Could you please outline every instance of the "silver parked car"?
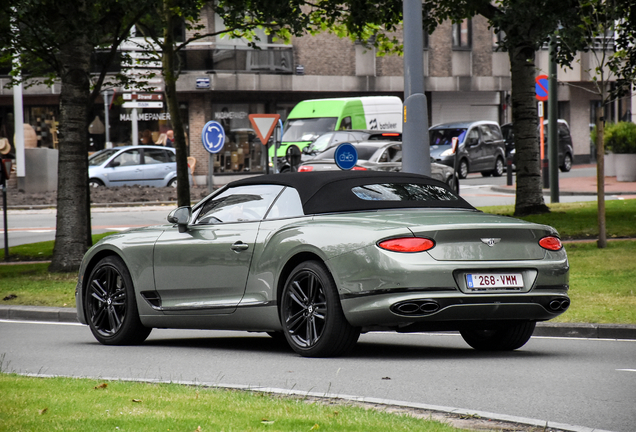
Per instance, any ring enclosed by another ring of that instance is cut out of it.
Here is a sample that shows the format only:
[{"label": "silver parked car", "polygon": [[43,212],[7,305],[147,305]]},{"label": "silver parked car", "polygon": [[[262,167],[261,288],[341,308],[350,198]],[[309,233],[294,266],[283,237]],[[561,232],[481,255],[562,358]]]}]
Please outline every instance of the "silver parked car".
[{"label": "silver parked car", "polygon": [[[460,179],[464,179],[470,172],[480,172],[484,176],[500,176],[504,173],[506,152],[505,143],[499,124],[493,121],[476,121],[472,122],[459,122],[440,124],[429,128],[430,152],[435,161],[453,167],[457,158],[457,171]],[[453,146],[453,138],[457,138],[458,144],[457,157]]]},{"label": "silver parked car", "polygon": [[551,227],[478,211],[441,182],[416,174],[368,171],[336,171],[253,176],[230,183],[193,206],[176,208],[168,216],[168,224],[130,230],[103,238],[87,252],[81,264],[76,291],[76,304],[79,322],[87,324],[97,341],[106,345],[142,344],[153,328],[227,329],[264,332],[285,340],[299,355],[319,357],[341,355],[354,347],[361,332],[384,330],[402,332],[458,330],[469,345],[478,350],[515,350],[529,341],[537,322],[555,318],[569,308],[569,262],[556,231]]},{"label": "silver parked car", "polygon": [[108,187],[137,185],[146,186],[164,187],[169,186],[176,187],[177,182],[176,149],[159,146],[139,145],[137,146],[128,146],[102,150],[93,154],[89,158],[89,183],[91,187],[104,186]]},{"label": "silver parked car", "polygon": [[[358,162],[352,170],[361,170],[398,172],[402,170],[402,143],[391,141],[375,141],[352,142],[358,153]],[[337,146],[329,148],[315,156],[313,159],[302,164],[298,168],[298,172],[325,171],[336,171],[341,169],[335,163],[334,156]],[[447,184],[457,193],[459,193],[459,182],[457,176],[454,172],[453,168],[431,161],[431,177]]]}]

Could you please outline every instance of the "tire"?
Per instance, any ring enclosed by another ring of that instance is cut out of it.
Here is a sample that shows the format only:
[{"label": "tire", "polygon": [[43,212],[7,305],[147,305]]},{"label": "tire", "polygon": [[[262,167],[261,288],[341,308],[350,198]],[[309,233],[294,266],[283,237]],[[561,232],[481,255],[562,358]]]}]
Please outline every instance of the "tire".
[{"label": "tire", "polygon": [[295,267],[286,281],[281,298],[280,314],[284,333],[288,343],[295,352],[306,357],[332,357],[344,354],[354,347],[360,335],[360,329],[350,325],[345,318],[334,281],[324,264],[317,261],[306,261]]},{"label": "tire", "polygon": [[495,164],[495,168],[492,172],[493,177],[499,177],[503,175],[505,168],[504,161],[502,158],[498,157],[496,160]]},{"label": "tire", "polygon": [[99,342],[105,345],[133,345],[142,343],[148,336],[153,328],[142,326],[138,313],[134,290],[131,276],[124,262],[118,256],[108,256],[99,261],[91,273],[84,301],[87,320],[92,333]]},{"label": "tire", "polygon": [[468,161],[465,159],[461,159],[459,163],[457,173],[459,178],[464,180],[467,176],[469,172],[469,168]]},{"label": "tire", "polygon": [[176,188],[177,186],[177,180],[175,177],[168,182],[167,186],[170,187]]},{"label": "tire", "polygon": [[507,323],[497,324],[461,330],[460,333],[463,338],[472,348],[482,351],[509,351],[517,349],[526,344],[534,332],[536,322],[522,322],[520,323]]},{"label": "tire", "polygon": [[89,188],[94,188],[103,187],[104,185],[104,184],[101,180],[97,179],[89,179]]},{"label": "tire", "polygon": [[568,153],[566,153],[564,157],[563,165],[559,167],[561,172],[568,172],[571,170],[572,166],[572,156]]}]

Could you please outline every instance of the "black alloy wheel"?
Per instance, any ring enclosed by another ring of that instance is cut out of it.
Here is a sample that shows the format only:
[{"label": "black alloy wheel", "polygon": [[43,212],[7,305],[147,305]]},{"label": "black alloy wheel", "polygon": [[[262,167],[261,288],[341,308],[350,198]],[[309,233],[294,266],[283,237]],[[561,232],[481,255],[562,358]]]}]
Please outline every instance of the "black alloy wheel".
[{"label": "black alloy wheel", "polygon": [[350,325],[344,316],[333,279],[324,265],[317,261],[307,261],[297,266],[292,272],[286,282],[282,294],[280,313],[286,339],[292,349],[302,356],[311,357],[328,357],[342,355],[353,348],[360,334],[360,329]]},{"label": "black alloy wheel", "polygon": [[535,330],[536,322],[529,322],[491,324],[467,329],[460,330],[460,333],[464,340],[474,349],[484,351],[509,351],[517,349],[526,344]]},{"label": "black alloy wheel", "polygon": [[150,333],[152,329],[142,325],[138,315],[132,280],[129,272],[124,263],[118,256],[108,256],[99,261],[91,273],[89,279],[85,297],[85,308],[87,320],[92,333],[99,342],[106,345],[129,345],[138,344],[144,341]]}]

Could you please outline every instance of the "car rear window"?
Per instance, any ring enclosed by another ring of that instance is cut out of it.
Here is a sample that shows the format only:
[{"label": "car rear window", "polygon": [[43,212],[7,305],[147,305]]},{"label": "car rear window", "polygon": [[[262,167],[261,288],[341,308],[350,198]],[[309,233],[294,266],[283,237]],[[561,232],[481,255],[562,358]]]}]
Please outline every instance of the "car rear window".
[{"label": "car rear window", "polygon": [[370,201],[418,201],[422,202],[441,201],[454,201],[458,199],[457,195],[449,190],[436,185],[428,184],[383,183],[385,184],[374,184],[352,187],[352,191],[359,199]]}]

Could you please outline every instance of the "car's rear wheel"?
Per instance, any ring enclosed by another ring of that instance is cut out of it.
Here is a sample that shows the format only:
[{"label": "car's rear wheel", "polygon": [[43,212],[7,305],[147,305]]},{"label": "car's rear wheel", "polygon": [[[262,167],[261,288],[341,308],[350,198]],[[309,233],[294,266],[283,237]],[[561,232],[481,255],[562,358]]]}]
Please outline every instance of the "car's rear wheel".
[{"label": "car's rear wheel", "polygon": [[345,318],[334,281],[324,264],[317,261],[306,261],[294,268],[287,280],[282,293],[280,313],[286,339],[292,349],[302,356],[311,357],[328,357],[342,355],[354,347],[360,335],[360,329],[350,325]]},{"label": "car's rear wheel", "polygon": [[170,187],[176,188],[177,186],[177,180],[178,179],[174,178],[169,181],[167,186]]},{"label": "car's rear wheel", "polygon": [[481,327],[477,327],[466,329],[460,331],[462,337],[470,346],[477,350],[488,351],[508,351],[518,349],[527,343],[534,331],[536,322],[522,322],[520,323],[510,323],[494,324]]},{"label": "car's rear wheel", "polygon": [[571,170],[572,166],[572,157],[570,154],[566,153],[564,157],[564,159],[563,163],[560,167],[561,172],[568,172]]},{"label": "car's rear wheel", "polygon": [[124,262],[118,256],[108,256],[99,261],[90,274],[85,299],[85,309],[89,326],[96,339],[101,343],[107,345],[132,345],[141,343],[147,338],[152,329],[142,325],[138,314],[132,279]]},{"label": "car's rear wheel", "polygon": [[495,167],[493,171],[492,170],[492,175],[495,177],[499,177],[503,175],[505,167],[504,165],[504,161],[502,158],[498,157],[496,160]]},{"label": "car's rear wheel", "polygon": [[104,184],[101,180],[92,178],[90,179],[89,180],[89,187],[92,188],[96,188],[104,186]]},{"label": "car's rear wheel", "polygon": [[458,166],[457,172],[460,179],[464,179],[468,176],[469,170],[468,161],[465,159],[461,159]]}]

